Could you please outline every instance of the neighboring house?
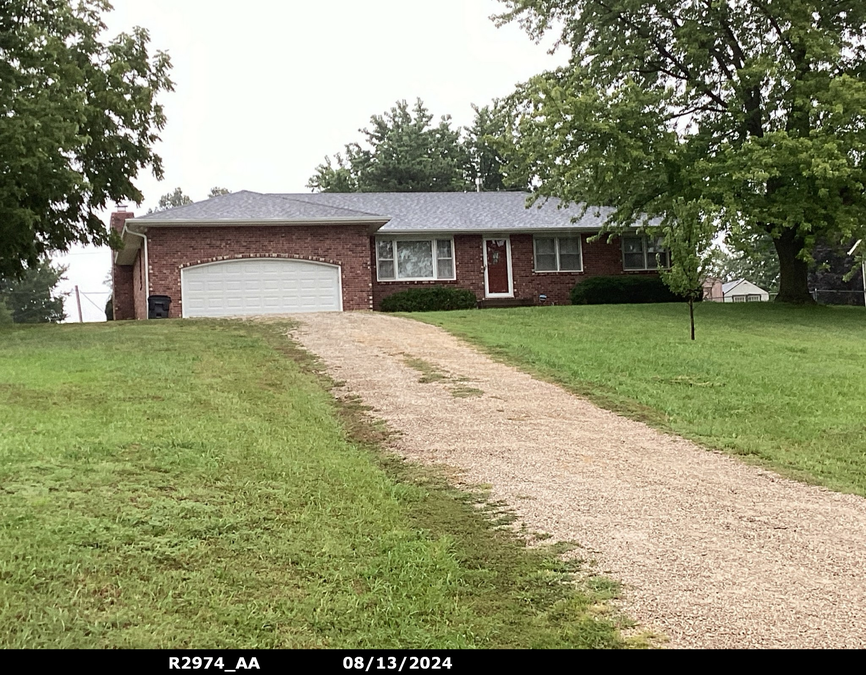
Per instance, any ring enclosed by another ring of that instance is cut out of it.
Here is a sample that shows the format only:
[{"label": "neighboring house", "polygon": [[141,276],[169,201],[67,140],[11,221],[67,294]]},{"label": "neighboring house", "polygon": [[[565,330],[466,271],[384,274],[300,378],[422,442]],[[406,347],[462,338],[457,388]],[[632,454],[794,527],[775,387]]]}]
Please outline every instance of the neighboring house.
[{"label": "neighboring house", "polygon": [[723,302],[757,302],[769,300],[769,293],[752,283],[744,279],[740,279],[722,284],[722,288]]},{"label": "neighboring house", "polygon": [[707,278],[702,285],[704,295],[703,296],[704,300],[708,301],[721,302],[725,301],[722,288],[723,284],[723,280],[716,278]]},{"label": "neighboring house", "polygon": [[656,253],[669,262],[657,239],[632,232],[613,239],[590,242],[609,213],[590,210],[572,223],[579,209],[559,208],[556,199],[526,209],[526,192],[463,193],[359,193],[265,194],[243,191],[136,218],[124,210],[111,215],[111,226],[121,233],[124,247],[114,255],[114,310],[116,319],[148,318],[148,296],[169,296],[171,317],[225,316],[299,312],[378,309],[383,297],[408,288],[436,284],[470,289],[482,304],[568,304],[570,288],[587,276],[656,273]]}]

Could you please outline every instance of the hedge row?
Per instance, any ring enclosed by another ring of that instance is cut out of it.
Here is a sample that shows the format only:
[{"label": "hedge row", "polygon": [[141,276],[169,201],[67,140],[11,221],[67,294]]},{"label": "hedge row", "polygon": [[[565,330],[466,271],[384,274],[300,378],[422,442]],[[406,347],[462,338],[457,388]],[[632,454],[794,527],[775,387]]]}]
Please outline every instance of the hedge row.
[{"label": "hedge row", "polygon": [[381,303],[381,310],[387,312],[421,312],[454,310],[475,308],[478,304],[475,294],[469,290],[451,287],[437,286],[428,286],[409,289],[395,293],[383,299]]},{"label": "hedge row", "polygon": [[[676,295],[667,287],[658,275],[619,275],[591,277],[577,284],[571,291],[571,302],[576,305],[589,304],[662,303],[685,301],[684,297]],[[382,300],[381,309],[386,312],[418,312],[443,311],[476,308],[477,302],[475,294],[470,290],[444,286],[427,286],[409,289],[392,294]]]}]

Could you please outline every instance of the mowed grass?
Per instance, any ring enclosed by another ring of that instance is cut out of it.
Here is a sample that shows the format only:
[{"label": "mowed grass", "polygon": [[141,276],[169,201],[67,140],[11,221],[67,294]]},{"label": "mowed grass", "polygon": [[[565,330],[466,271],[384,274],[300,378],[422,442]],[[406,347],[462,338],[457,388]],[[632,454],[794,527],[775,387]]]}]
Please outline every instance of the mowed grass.
[{"label": "mowed grass", "polygon": [[439,476],[382,454],[375,442],[378,433],[349,406],[337,405],[312,367],[285,337],[286,325],[221,322],[154,321],[0,329],[0,647],[11,648],[230,648],[300,648],[615,647],[623,644],[604,602],[615,591],[603,578],[570,584],[572,568],[546,552],[526,548],[511,532],[497,529],[470,496],[450,488]]},{"label": "mowed grass", "polygon": [[688,310],[683,304],[644,305],[572,306],[418,314],[408,315],[440,326],[482,347],[495,356],[558,383],[610,409],[695,440],[710,447],[745,456],[797,478],[866,496],[866,310],[852,307],[787,307],[769,303],[731,304],[702,303],[696,306],[697,341],[688,340]]}]

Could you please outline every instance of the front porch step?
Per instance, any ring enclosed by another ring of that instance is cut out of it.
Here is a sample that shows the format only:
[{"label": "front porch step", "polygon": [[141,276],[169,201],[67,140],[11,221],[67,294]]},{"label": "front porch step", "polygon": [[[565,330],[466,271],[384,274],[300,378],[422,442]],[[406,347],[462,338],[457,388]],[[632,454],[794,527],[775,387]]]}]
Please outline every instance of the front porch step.
[{"label": "front porch step", "polygon": [[534,306],[533,298],[486,298],[478,301],[478,309],[493,308],[502,308],[515,307]]}]

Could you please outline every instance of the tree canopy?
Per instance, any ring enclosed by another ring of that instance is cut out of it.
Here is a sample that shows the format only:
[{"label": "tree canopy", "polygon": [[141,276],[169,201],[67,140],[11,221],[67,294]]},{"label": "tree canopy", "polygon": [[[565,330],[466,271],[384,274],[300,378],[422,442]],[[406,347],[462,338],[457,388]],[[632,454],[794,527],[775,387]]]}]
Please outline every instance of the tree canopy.
[{"label": "tree canopy", "polygon": [[142,194],[133,182],[140,170],[149,167],[158,178],[162,176],[161,158],[152,150],[165,123],[164,108],[156,101],[160,92],[172,90],[169,56],[163,52],[150,53],[148,31],[137,27],[106,42],[100,37],[105,27],[100,16],[112,7],[103,0],[4,0],[0,21],[0,231],[0,275],[21,275],[27,265],[34,266],[47,251],[66,250],[72,242],[107,244],[111,235],[98,214],[109,202],[142,201]]},{"label": "tree canopy", "polygon": [[473,123],[470,127],[466,127],[463,142],[468,154],[467,178],[470,186],[485,191],[524,190],[529,189],[529,181],[527,177],[514,171],[514,167],[509,167],[503,155],[503,146],[496,141],[505,134],[507,119],[500,100],[494,100],[492,104],[481,107],[473,104],[474,118]]},{"label": "tree canopy", "polygon": [[766,233],[761,233],[748,237],[727,236],[724,249],[717,249],[709,275],[728,281],[745,278],[772,294],[778,292],[779,280],[779,260],[770,235]]},{"label": "tree canopy", "polygon": [[[173,191],[165,194],[160,197],[156,207],[148,211],[148,213],[158,212],[194,203],[191,197],[185,194],[180,187],[176,187]],[[216,195],[208,195],[211,197]]]},{"label": "tree canopy", "polygon": [[328,192],[386,192],[446,191],[463,190],[466,186],[464,171],[468,162],[466,152],[460,143],[460,131],[451,127],[450,116],[443,116],[437,125],[432,125],[433,116],[419,98],[411,110],[405,100],[399,101],[387,113],[372,116],[370,128],[360,130],[365,137],[368,148],[354,142],[345,146],[345,155],[336,155],[336,165],[327,156],[324,164],[319,166],[307,186],[313,189]]},{"label": "tree canopy", "polygon": [[708,199],[714,204],[718,229],[738,229],[749,236],[767,235],[772,239],[780,264],[779,301],[808,302],[807,268],[815,241],[823,236],[841,241],[862,236],[866,220],[864,153],[866,146],[866,52],[863,42],[866,2],[846,0],[828,3],[811,0],[751,0],[747,2],[720,2],[713,0],[502,0],[507,7],[499,22],[518,21],[534,39],[554,30],[572,53],[568,65],[526,81],[508,100],[509,122],[505,143],[511,163],[535,179],[538,194],[591,205],[616,207],[607,225],[612,228],[645,223],[654,216],[673,223],[673,204]]},{"label": "tree canopy", "polygon": [[20,278],[8,278],[0,277],[0,324],[10,320],[16,323],[59,323],[65,319],[63,295],[56,292],[55,288],[62,278],[67,268],[62,266],[54,267],[49,260],[40,260],[35,266],[28,268]]},{"label": "tree canopy", "polygon": [[365,138],[364,143],[351,143],[346,145],[343,152],[324,159],[308,182],[310,189],[327,192],[410,192],[431,191],[498,190],[524,187],[506,174],[501,153],[492,140],[504,133],[505,118],[496,104],[480,107],[473,105],[475,116],[473,125],[467,129],[452,128],[450,115],[441,116],[438,125],[433,125],[433,116],[419,98],[411,109],[405,100],[399,101],[385,114],[372,116],[370,128],[360,129]]},{"label": "tree canopy", "polygon": [[[148,214],[167,210],[187,205],[194,203],[194,200],[185,193],[181,187],[177,187],[172,191],[163,195],[159,198],[157,206],[148,210]],[[221,187],[212,187],[207,196],[208,199],[227,194],[231,194],[231,190]]]}]

